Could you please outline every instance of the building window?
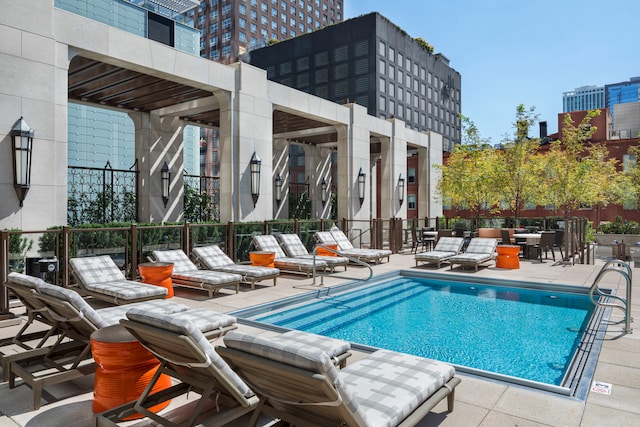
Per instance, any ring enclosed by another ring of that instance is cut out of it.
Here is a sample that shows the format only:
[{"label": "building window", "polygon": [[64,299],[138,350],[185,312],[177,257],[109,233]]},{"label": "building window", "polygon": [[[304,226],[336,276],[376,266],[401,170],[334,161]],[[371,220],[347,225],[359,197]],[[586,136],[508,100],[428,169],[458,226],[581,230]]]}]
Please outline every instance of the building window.
[{"label": "building window", "polygon": [[239,22],[239,27],[243,29],[247,28],[246,27],[246,19],[242,18],[240,18],[238,22]]},{"label": "building window", "polygon": [[379,89],[380,93],[386,93],[386,82],[384,78],[380,77],[379,80]]},{"label": "building window", "polygon": [[411,167],[407,168],[407,182],[408,184],[412,184],[416,182],[416,170],[414,167]]},{"label": "building window", "polygon": [[223,29],[230,28],[232,23],[231,18],[225,18],[222,22],[222,27]]},{"label": "building window", "polygon": [[243,15],[246,15],[246,5],[240,4],[239,7],[239,13]]},{"label": "building window", "polygon": [[386,111],[386,99],[384,96],[380,96],[379,99],[379,104],[378,109],[384,111]]},{"label": "building window", "polygon": [[247,40],[246,33],[242,32],[239,32],[239,41],[245,43],[246,43]]},{"label": "building window", "polygon": [[396,61],[395,60],[395,49],[391,47],[389,47],[388,55],[388,59],[392,62]]},{"label": "building window", "polygon": [[387,56],[386,55],[386,46],[384,42],[382,41],[380,41],[379,44],[379,55],[383,57]]},{"label": "building window", "polygon": [[407,209],[411,210],[415,210],[416,208],[416,195],[414,194],[408,194],[407,197]]}]

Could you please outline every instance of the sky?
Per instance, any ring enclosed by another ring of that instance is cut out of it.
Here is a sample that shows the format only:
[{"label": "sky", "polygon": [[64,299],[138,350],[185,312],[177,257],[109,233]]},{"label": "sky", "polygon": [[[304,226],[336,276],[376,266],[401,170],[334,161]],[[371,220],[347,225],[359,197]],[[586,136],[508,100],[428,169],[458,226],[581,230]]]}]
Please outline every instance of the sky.
[{"label": "sky", "polygon": [[[450,65],[462,75],[462,114],[474,121],[482,138],[490,138],[492,144],[500,143],[504,138],[514,136],[516,107],[521,104],[534,108],[539,121],[547,121],[549,135],[558,131],[558,114],[562,112],[562,94],[587,85],[605,86],[605,84],[623,82],[640,75],[640,0],[530,0],[524,1],[500,0],[344,0],[344,20],[377,11],[414,38],[421,37],[435,47],[434,53],[441,53],[450,60]],[[529,135],[539,136],[537,126]]]}]

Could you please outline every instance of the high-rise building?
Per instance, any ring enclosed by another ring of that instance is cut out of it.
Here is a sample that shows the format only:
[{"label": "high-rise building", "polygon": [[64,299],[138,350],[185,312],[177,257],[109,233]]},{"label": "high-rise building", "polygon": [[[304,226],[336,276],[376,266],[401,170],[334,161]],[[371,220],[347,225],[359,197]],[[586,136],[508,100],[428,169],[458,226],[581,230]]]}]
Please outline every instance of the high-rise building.
[{"label": "high-rise building", "polygon": [[605,88],[601,86],[591,85],[576,88],[572,91],[563,93],[563,113],[566,113],[576,111],[591,110],[605,108]]},{"label": "high-rise building", "polygon": [[256,48],[266,46],[272,41],[283,40],[320,29],[343,21],[343,0],[202,0],[198,7],[185,13],[185,18],[194,21],[196,28],[200,29],[200,56],[223,63],[236,62],[241,55]]},{"label": "high-rise building", "polygon": [[246,60],[253,65],[266,69],[268,79],[338,103],[354,102],[367,108],[370,115],[385,118],[395,117],[404,121],[409,128],[421,131],[429,130],[443,135],[443,149],[450,152],[461,139],[461,75],[449,65],[449,60],[441,53],[434,54],[424,40],[414,39],[400,28],[378,13],[371,13],[263,48],[252,51]]},{"label": "high-rise building", "polygon": [[605,85],[605,99],[606,107],[613,111],[615,104],[634,102],[640,101],[640,77],[633,77],[627,82],[623,82]]}]

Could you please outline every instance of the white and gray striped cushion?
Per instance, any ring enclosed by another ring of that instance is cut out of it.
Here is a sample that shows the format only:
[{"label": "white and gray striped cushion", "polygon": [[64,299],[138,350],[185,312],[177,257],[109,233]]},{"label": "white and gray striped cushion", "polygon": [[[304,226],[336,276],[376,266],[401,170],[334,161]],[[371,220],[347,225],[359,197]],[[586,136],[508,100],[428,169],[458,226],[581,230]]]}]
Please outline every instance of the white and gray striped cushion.
[{"label": "white and gray striped cushion", "polygon": [[368,356],[339,371],[338,376],[344,382],[344,386],[355,398],[362,413],[367,427],[389,427],[397,425],[417,408],[425,400],[455,375],[455,369],[450,365],[433,360],[385,350],[380,350]]},{"label": "white and gray striped cushion", "polygon": [[156,310],[151,310],[146,306],[142,304],[126,311],[127,318],[149,324],[154,324],[157,318],[157,314],[170,314],[175,319],[187,320],[196,326],[201,333],[206,333],[236,324],[237,320],[235,317],[215,312],[210,310],[189,308],[179,312],[168,313]]},{"label": "white and gray striped cushion", "polygon": [[429,252],[419,253],[415,255],[415,259],[421,261],[432,261],[434,262],[439,261],[446,260],[457,254],[456,252],[449,252],[431,251],[427,251]]},{"label": "white and gray striped cushion", "polygon": [[240,282],[242,279],[241,275],[216,271],[201,270],[197,270],[186,271],[176,274],[175,271],[171,278],[188,282],[198,282],[202,284],[218,285],[227,284],[232,284],[236,282]]},{"label": "white and gray striped cushion", "polygon": [[81,283],[85,287],[91,284],[108,282],[126,280],[125,276],[115,263],[111,257],[107,255],[98,256],[77,258],[73,258],[69,260],[76,277]]},{"label": "white and gray striped cushion", "polygon": [[292,330],[285,333],[273,336],[270,341],[280,342],[284,344],[295,345],[303,345],[307,347],[314,347],[325,352],[330,358],[334,358],[343,354],[349,351],[351,347],[349,342],[333,338],[315,334],[296,330]]},{"label": "white and gray striped cushion", "polygon": [[279,237],[283,247],[288,256],[293,257],[304,256],[309,255],[309,253],[297,234],[280,234]]},{"label": "white and gray striped cushion", "polygon": [[279,275],[279,270],[275,268],[247,265],[242,265],[236,264],[216,245],[210,245],[212,246],[196,247],[193,250],[199,262],[203,264],[205,268],[212,270],[238,274],[242,276],[244,280],[248,279],[267,278]]},{"label": "white and gray striped cushion", "polygon": [[314,234],[315,239],[318,243],[324,245],[337,244],[337,243],[330,232],[328,231],[319,231]]},{"label": "white and gray striped cushion", "polygon": [[496,249],[497,243],[497,239],[491,238],[472,238],[468,246],[465,251],[465,254],[487,254],[492,255]]},{"label": "white and gray striped cushion", "polygon": [[154,257],[157,261],[161,262],[174,263],[173,274],[180,273],[197,270],[197,267],[182,250],[178,249],[173,250],[156,250],[152,251]]},{"label": "white and gray striped cushion", "polygon": [[275,258],[286,258],[286,255],[278,243],[276,239],[273,235],[254,235],[253,240],[254,246],[260,251],[267,251],[275,253]]},{"label": "white and gray striped cushion", "polygon": [[198,259],[206,268],[213,269],[216,267],[229,266],[235,265],[232,259],[227,256],[217,245],[208,245],[210,246],[194,247],[192,251]]},{"label": "white and gray striped cushion", "polygon": [[93,283],[85,285],[85,289],[91,292],[98,293],[114,297],[115,301],[122,303],[131,300],[154,297],[166,296],[168,292],[166,288],[158,286],[137,282],[125,280],[102,283]]},{"label": "white and gray striped cushion", "polygon": [[441,237],[438,241],[436,245],[433,250],[437,252],[452,252],[456,254],[460,252],[464,243],[464,238],[460,237]]},{"label": "white and gray striped cushion", "polygon": [[30,289],[38,290],[40,287],[50,285],[48,286],[53,286],[48,284],[43,280],[37,277],[27,275],[20,273],[15,272],[11,272],[8,276],[9,281]]},{"label": "white and gray striped cushion", "polygon": [[354,249],[352,244],[347,237],[342,231],[335,227],[330,230],[331,235],[338,245],[339,249],[342,250]]},{"label": "white and gray striped cushion", "polygon": [[119,306],[110,307],[96,310],[97,314],[102,318],[107,325],[113,325],[118,324],[120,319],[124,319],[129,311],[132,310],[142,309],[148,312],[153,312],[175,316],[190,310],[189,306],[171,301],[163,300],[154,300],[150,301],[142,302]]},{"label": "white and gray striped cushion", "polygon": [[[127,317],[131,320],[136,321],[190,337],[199,348],[206,354],[213,365],[218,371],[220,375],[225,377],[246,397],[252,397],[253,393],[247,385],[242,380],[226,363],[215,351],[211,344],[194,323],[187,319],[150,312],[146,313],[136,311],[127,313]],[[174,362],[179,363],[174,358]],[[188,366],[187,362],[184,366]]]}]

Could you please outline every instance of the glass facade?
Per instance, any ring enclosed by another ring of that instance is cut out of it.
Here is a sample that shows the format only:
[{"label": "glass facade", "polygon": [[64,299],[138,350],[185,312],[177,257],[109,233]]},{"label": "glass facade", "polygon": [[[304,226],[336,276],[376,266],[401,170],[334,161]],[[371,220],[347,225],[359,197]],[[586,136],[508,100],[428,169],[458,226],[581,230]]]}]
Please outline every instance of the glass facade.
[{"label": "glass facade", "polygon": [[563,113],[578,111],[598,109],[605,107],[605,94],[604,87],[592,86],[582,86],[584,87],[577,88],[573,91],[563,93]]}]

